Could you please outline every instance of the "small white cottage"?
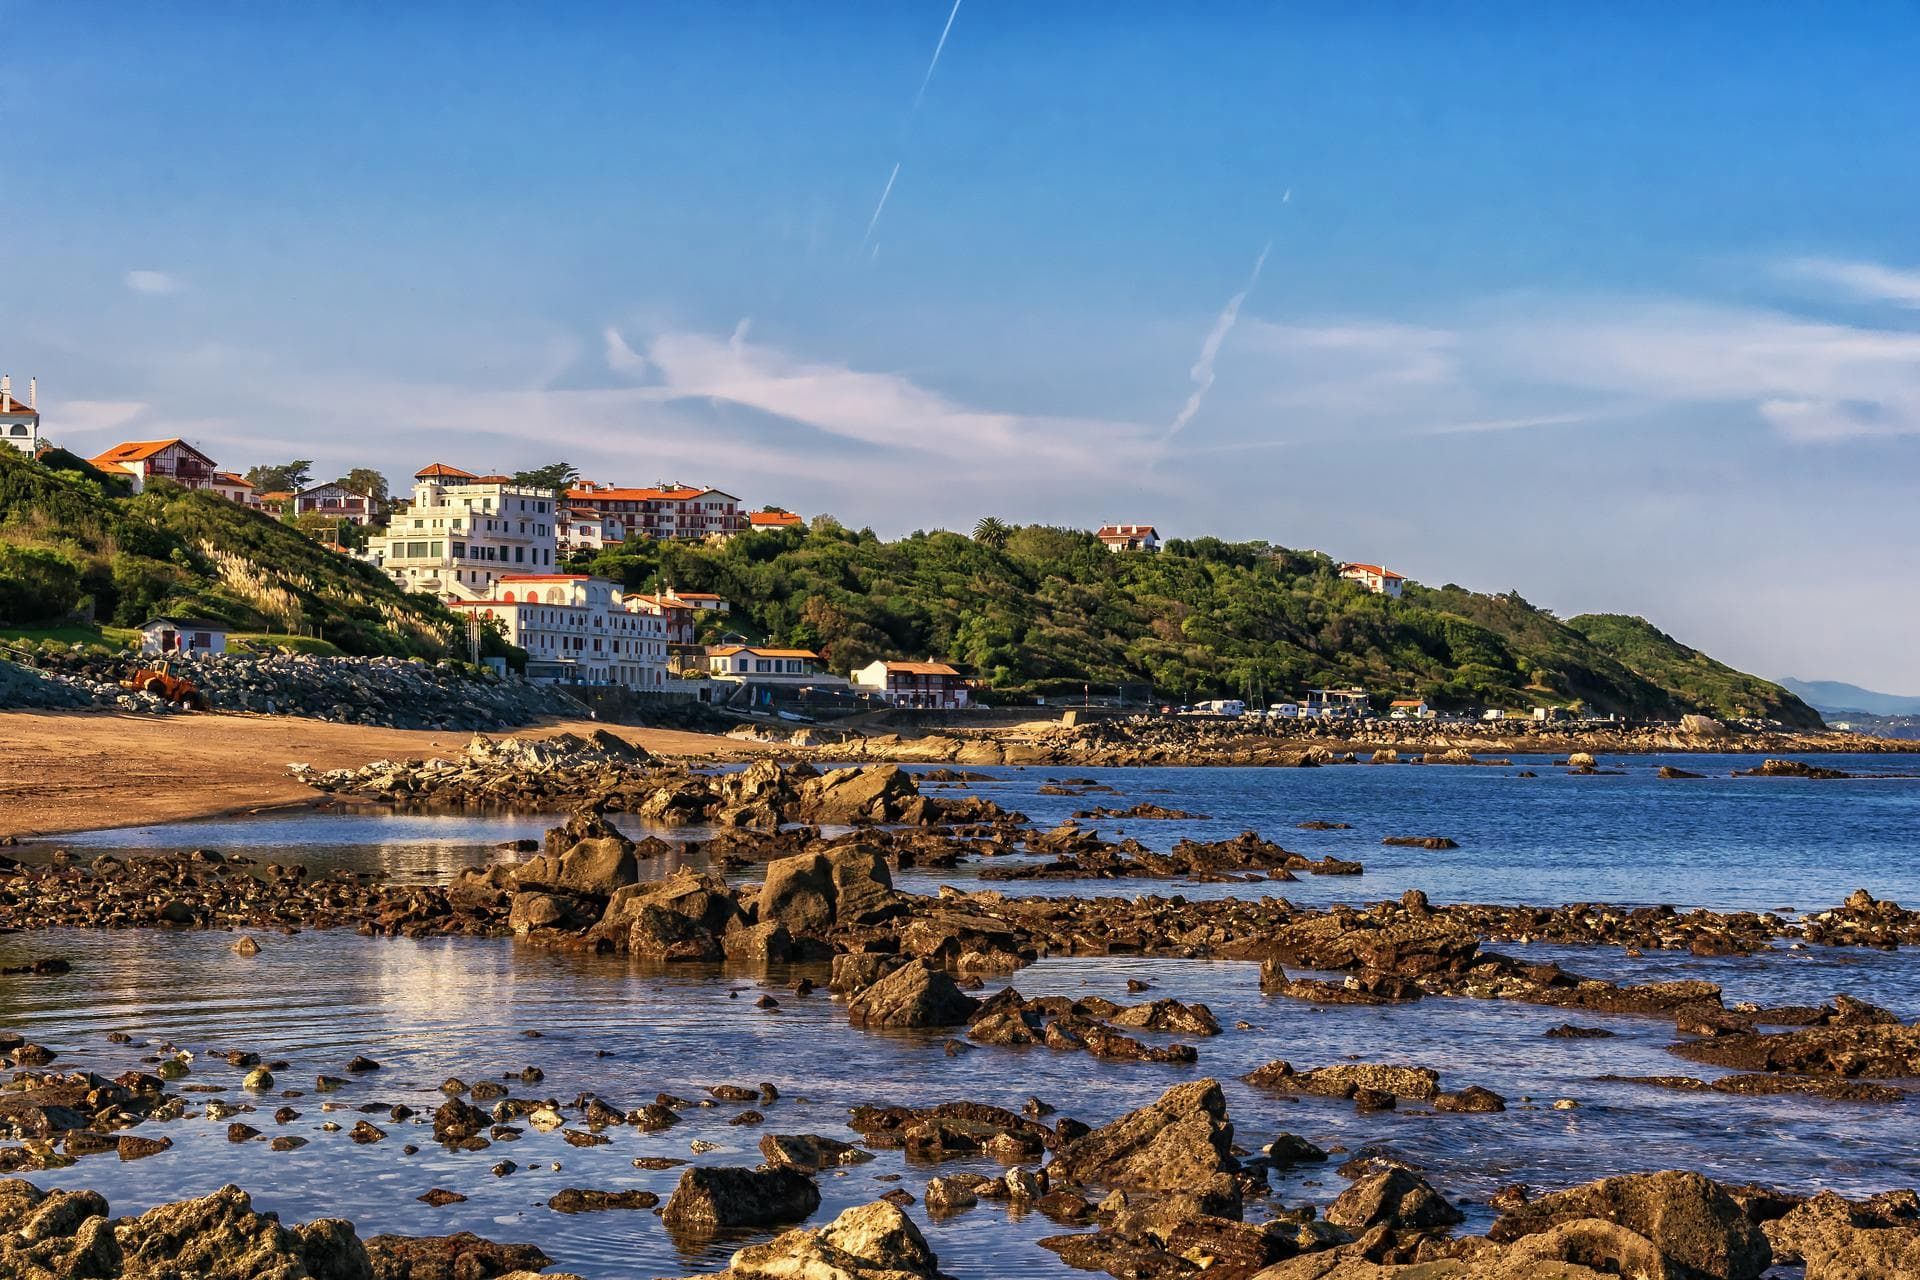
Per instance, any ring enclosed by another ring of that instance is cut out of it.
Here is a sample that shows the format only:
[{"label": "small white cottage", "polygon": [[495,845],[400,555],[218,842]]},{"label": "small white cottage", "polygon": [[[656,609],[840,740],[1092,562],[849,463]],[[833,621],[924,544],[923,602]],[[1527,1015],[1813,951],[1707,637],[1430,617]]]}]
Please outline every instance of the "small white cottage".
[{"label": "small white cottage", "polygon": [[142,636],[141,653],[148,656],[177,654],[222,653],[227,650],[228,628],[222,623],[159,616],[140,627]]}]

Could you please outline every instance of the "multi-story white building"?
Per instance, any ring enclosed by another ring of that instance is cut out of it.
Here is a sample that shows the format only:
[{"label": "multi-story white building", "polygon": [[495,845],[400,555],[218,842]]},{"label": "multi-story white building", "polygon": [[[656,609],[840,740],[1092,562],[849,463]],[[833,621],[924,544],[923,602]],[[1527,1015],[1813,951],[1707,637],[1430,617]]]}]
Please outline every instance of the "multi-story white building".
[{"label": "multi-story white building", "polygon": [[408,509],[391,517],[387,534],[369,540],[369,557],[404,589],[435,594],[449,600],[478,600],[490,597],[494,583],[510,574],[552,573],[556,551],[554,490],[518,485],[505,476],[477,476],[437,462],[417,473]]},{"label": "multi-story white building", "polygon": [[24,403],[13,396],[10,375],[0,375],[0,440],[31,457],[37,454],[39,442],[40,418],[37,408],[37,379],[29,379],[28,398]]},{"label": "multi-story white building", "polygon": [[736,534],[747,529],[747,516],[738,497],[718,490],[665,482],[653,488],[623,488],[585,481],[566,491],[565,500],[570,507],[594,510],[619,519],[626,538],[695,539]]},{"label": "multi-story white building", "polygon": [[501,622],[509,642],[528,651],[527,678],[541,682],[618,686],[641,691],[663,689],[667,679],[667,645],[664,619],[654,614],[629,612],[624,606],[621,589],[611,581],[585,575],[508,573],[495,577],[484,598],[451,602],[454,609]]},{"label": "multi-story white building", "polygon": [[1391,571],[1380,565],[1355,563],[1341,565],[1339,572],[1342,578],[1356,582],[1370,592],[1394,598],[1400,598],[1405,579],[1403,575]]},{"label": "multi-story white building", "polygon": [[579,552],[596,552],[625,541],[625,525],[618,517],[587,507],[574,506],[563,500],[560,505],[556,522],[557,549],[563,557]]}]

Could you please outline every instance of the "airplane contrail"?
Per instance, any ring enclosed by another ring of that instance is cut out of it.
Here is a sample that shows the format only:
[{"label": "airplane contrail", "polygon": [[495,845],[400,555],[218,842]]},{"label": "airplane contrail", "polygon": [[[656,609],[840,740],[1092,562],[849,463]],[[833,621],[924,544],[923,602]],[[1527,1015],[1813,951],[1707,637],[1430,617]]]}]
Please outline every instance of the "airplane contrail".
[{"label": "airplane contrail", "polygon": [[861,243],[863,248],[868,244],[876,227],[901,167],[900,162],[896,162],[889,177],[873,213]]},{"label": "airplane contrail", "polygon": [[1200,354],[1189,373],[1195,388],[1163,437],[1163,441],[1170,440],[1184,428],[1198,412],[1215,379],[1214,364],[1220,349],[1237,322],[1239,310],[1257,282],[1272,246],[1270,240],[1261,251],[1245,286],[1228,300],[1203,343]]},{"label": "airplane contrail", "polygon": [[956,0],[934,51],[913,106],[913,111],[917,113],[928,87],[958,13],[962,0]]}]

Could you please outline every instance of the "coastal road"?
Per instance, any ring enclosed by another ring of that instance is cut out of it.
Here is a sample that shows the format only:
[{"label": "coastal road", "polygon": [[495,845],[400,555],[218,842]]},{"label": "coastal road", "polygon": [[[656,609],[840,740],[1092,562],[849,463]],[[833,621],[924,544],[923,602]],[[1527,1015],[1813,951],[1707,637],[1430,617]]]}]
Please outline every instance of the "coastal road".
[{"label": "coastal road", "polygon": [[[102,712],[0,711],[0,836],[25,837],[193,819],[316,802],[322,795],[288,777],[287,764],[301,761],[322,769],[355,767],[377,759],[457,756],[472,735],[463,731],[382,729],[302,718],[244,714],[216,714],[161,717]],[[687,731],[613,726],[591,721],[554,721],[513,731],[514,736],[531,737],[606,729],[656,754],[676,757],[737,756],[767,749],[761,744]]]}]

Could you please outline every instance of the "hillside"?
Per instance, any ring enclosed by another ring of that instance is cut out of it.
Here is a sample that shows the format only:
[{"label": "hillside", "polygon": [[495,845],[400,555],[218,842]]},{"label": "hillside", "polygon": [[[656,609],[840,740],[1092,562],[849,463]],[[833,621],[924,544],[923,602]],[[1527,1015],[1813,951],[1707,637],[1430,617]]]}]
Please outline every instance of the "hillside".
[{"label": "hillside", "polygon": [[1802,681],[1791,678],[1784,678],[1777,682],[1826,715],[1849,716],[1892,717],[1899,718],[1920,716],[1920,697],[1876,692],[1849,683],[1834,681]]},{"label": "hillside", "polygon": [[1208,539],[1171,542],[1162,554],[1111,555],[1088,533],[1038,526],[1001,530],[985,542],[942,531],[889,542],[822,520],[811,530],[757,531],[715,546],[638,543],[581,563],[632,588],[718,591],[734,603],[725,625],[757,639],[818,649],[840,673],[878,657],[929,656],[959,663],[1006,695],[1077,694],[1087,685],[1182,701],[1223,694],[1273,701],[1319,685],[1361,684],[1378,697],[1421,695],[1438,707],[1525,707],[1581,701],[1600,711],[1645,716],[1760,714],[1811,727],[1819,717],[1789,693],[1710,661],[1648,628],[1629,646],[1598,618],[1586,619],[1598,640],[1513,596],[1408,585],[1404,599],[1388,601],[1338,577],[1338,565],[1323,554]]},{"label": "hillside", "polygon": [[442,656],[455,633],[456,620],[430,597],[404,594],[371,566],[330,553],[292,528],[216,496],[161,484],[131,498],[71,454],[49,454],[58,471],[0,448],[0,626],[38,626],[76,614],[110,625],[137,626],[157,614],[172,613],[223,621],[239,631],[316,633],[351,655]]},{"label": "hillside", "polygon": [[1740,672],[1673,639],[1642,618],[1622,615],[1581,615],[1568,620],[1567,626],[1585,636],[1592,644],[1639,675],[1664,688],[1691,691],[1697,698],[1730,716],[1771,718],[1811,727],[1820,723],[1818,713],[1794,694],[1773,683]]}]

